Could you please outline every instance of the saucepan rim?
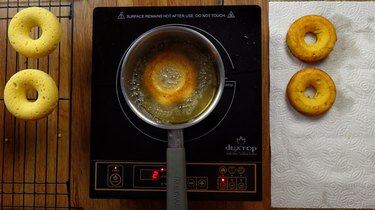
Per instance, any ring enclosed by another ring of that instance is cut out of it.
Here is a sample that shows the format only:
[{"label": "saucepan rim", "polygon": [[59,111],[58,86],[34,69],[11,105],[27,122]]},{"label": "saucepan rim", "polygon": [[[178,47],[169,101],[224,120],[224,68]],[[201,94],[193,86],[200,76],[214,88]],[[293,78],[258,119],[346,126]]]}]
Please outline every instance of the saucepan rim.
[{"label": "saucepan rim", "polygon": [[[124,97],[126,102],[132,111],[141,119],[145,122],[151,125],[159,128],[171,130],[176,129],[181,129],[189,127],[196,124],[206,118],[214,109],[218,103],[222,95],[224,87],[225,79],[225,74],[224,65],[220,54],[214,44],[206,37],[204,35],[193,29],[183,26],[166,25],[156,27],[147,31],[141,35],[131,44],[126,53],[121,65],[121,72],[120,74],[121,78],[120,80],[122,93]],[[131,58],[132,54],[138,47],[142,47],[142,44],[148,39],[154,36],[163,35],[163,33],[170,33],[172,32],[179,33],[183,33],[187,34],[193,38],[198,40],[204,44],[204,45],[212,55],[217,64],[218,78],[218,84],[215,96],[208,106],[200,115],[185,122],[179,123],[170,123],[160,122],[147,116],[141,111],[137,107],[130,98],[127,92],[126,82],[128,81],[125,73],[127,70],[125,67],[127,63]]]}]

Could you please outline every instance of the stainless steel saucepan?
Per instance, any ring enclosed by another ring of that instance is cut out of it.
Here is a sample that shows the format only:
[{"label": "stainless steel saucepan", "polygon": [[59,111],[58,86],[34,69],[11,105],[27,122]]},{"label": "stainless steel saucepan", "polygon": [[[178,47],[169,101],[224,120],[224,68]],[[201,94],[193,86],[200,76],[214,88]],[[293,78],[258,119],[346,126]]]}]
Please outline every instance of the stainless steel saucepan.
[{"label": "stainless steel saucepan", "polygon": [[144,121],[156,127],[168,130],[167,167],[167,210],[187,210],[186,177],[186,166],[183,133],[183,129],[198,123],[208,116],[218,103],[222,94],[224,86],[224,66],[220,54],[212,43],[203,35],[197,31],[184,26],[170,25],[155,27],[139,36],[128,49],[122,64],[121,75],[121,84],[122,92],[127,103],[133,112]]}]

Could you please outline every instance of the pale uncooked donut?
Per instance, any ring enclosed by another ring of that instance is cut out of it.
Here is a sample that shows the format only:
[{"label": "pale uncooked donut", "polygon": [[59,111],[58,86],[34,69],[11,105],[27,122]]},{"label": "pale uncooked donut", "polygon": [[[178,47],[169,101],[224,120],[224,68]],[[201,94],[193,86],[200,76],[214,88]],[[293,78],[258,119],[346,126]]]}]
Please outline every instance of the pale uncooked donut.
[{"label": "pale uncooked donut", "polygon": [[[47,55],[51,53],[58,45],[60,41],[62,32],[61,25],[59,21],[55,15],[51,12],[43,8],[37,7],[29,7],[18,12],[12,19],[9,24],[8,31],[8,35],[10,43],[16,51],[25,56],[31,58],[39,58]],[[33,27],[38,27],[41,29],[42,33],[38,39],[34,39],[29,35]]]},{"label": "pale uncooked donut", "polygon": [[[8,81],[5,86],[4,93],[4,101],[7,109],[11,113],[16,117],[20,119],[29,120],[36,120],[45,117],[51,113],[57,105],[58,101],[58,89],[52,77],[48,74],[40,70],[32,69],[27,69],[18,72],[11,77]],[[27,99],[27,92],[34,89],[37,93],[37,99],[33,101]]]}]

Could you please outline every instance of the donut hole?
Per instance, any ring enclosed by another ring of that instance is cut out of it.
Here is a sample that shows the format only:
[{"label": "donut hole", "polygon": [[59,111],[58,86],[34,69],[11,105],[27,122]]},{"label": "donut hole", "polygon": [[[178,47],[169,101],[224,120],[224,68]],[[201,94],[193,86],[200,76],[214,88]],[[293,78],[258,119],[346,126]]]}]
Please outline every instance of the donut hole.
[{"label": "donut hole", "polygon": [[40,38],[42,34],[42,31],[40,27],[39,26],[35,26],[33,27],[32,27],[29,34],[31,38],[31,39],[36,40]]},{"label": "donut hole", "polygon": [[313,33],[309,32],[310,33],[306,33],[304,39],[305,42],[310,45],[314,45],[315,44],[317,40],[317,36]]},{"label": "donut hole", "polygon": [[316,89],[312,86],[310,86],[306,88],[304,92],[304,95],[309,98],[313,98],[315,97],[317,93]]},{"label": "donut hole", "polygon": [[32,88],[33,89],[28,89],[26,95],[27,100],[31,102],[33,102],[37,100],[38,98],[38,92],[37,90]]}]

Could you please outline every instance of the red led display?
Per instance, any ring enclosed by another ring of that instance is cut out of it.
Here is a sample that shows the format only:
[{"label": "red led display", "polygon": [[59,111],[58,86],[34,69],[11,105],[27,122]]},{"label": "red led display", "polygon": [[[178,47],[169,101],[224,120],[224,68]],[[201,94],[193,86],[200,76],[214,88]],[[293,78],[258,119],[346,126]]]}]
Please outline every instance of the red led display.
[{"label": "red led display", "polygon": [[141,180],[159,180],[159,177],[160,173],[159,169],[144,169],[140,171],[140,176]]},{"label": "red led display", "polygon": [[154,170],[152,173],[151,178],[154,180],[158,180],[159,178],[159,171],[158,170]]}]

